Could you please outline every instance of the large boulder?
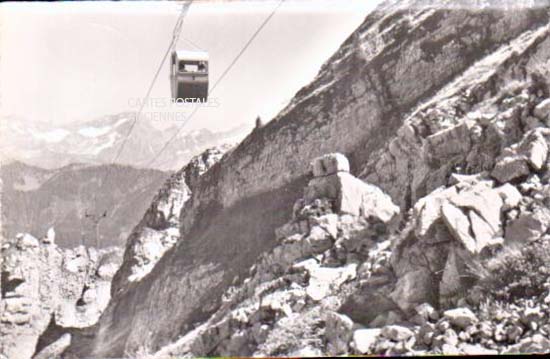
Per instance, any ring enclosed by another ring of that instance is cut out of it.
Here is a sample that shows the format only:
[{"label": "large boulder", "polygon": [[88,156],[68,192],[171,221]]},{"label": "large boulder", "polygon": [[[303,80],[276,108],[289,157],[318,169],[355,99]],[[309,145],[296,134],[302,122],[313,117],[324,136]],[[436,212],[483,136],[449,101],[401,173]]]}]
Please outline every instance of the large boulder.
[{"label": "large boulder", "polygon": [[455,309],[451,309],[444,312],[443,315],[451,324],[462,329],[464,329],[471,325],[478,323],[478,319],[474,313],[470,309],[466,308],[457,308]]},{"label": "large boulder", "polygon": [[504,183],[520,179],[530,174],[531,169],[535,171],[540,171],[546,163],[548,156],[549,147],[547,137],[550,137],[550,130],[543,128],[535,128],[527,133],[520,142],[509,147],[505,150],[502,156],[498,160],[492,172],[492,176],[501,183]]},{"label": "large boulder", "polygon": [[412,313],[414,307],[425,302],[435,305],[447,305],[454,302],[469,285],[470,268],[485,251],[505,244],[503,237],[503,224],[502,219],[505,211],[519,206],[523,196],[514,186],[508,184],[494,188],[494,182],[481,175],[471,176],[460,175],[454,177],[452,186],[439,188],[427,196],[419,199],[413,208],[411,219],[394,244],[395,249],[392,255],[392,268],[397,278],[390,296],[400,309],[406,313]]},{"label": "large boulder", "polygon": [[399,212],[399,208],[393,203],[391,198],[378,188],[359,179],[348,173],[349,165],[346,158],[340,154],[334,154],[321,157],[313,161],[313,173],[317,175],[309,183],[305,191],[304,201],[306,205],[320,198],[328,198],[334,201],[335,211],[344,214],[349,214],[363,217],[367,219],[374,219],[386,223],[390,222]]},{"label": "large boulder", "polygon": [[526,159],[520,156],[511,156],[500,159],[495,166],[491,174],[493,177],[501,183],[505,183],[528,175],[530,172]]},{"label": "large boulder", "polygon": [[547,142],[544,136],[544,133],[549,134],[548,131],[539,128],[531,131],[527,134],[519,144],[517,152],[521,155],[524,156],[533,169],[537,171],[541,170],[546,161],[548,154],[549,147]]},{"label": "large boulder", "polygon": [[508,242],[524,244],[538,239],[546,232],[550,225],[550,209],[542,207],[537,209],[533,212],[523,212],[518,218],[514,219],[507,225],[506,230],[505,237]]},{"label": "large boulder", "polygon": [[381,332],[381,329],[377,328],[370,328],[366,329],[360,329],[356,330],[353,334],[353,339],[351,345],[359,354],[367,354],[371,353],[374,345],[376,343]]},{"label": "large boulder", "polygon": [[329,354],[334,355],[344,354],[344,353],[348,352],[349,344],[352,339],[354,323],[350,318],[344,315],[333,312],[328,312],[326,315],[326,323],[325,336],[327,339],[327,349]]}]

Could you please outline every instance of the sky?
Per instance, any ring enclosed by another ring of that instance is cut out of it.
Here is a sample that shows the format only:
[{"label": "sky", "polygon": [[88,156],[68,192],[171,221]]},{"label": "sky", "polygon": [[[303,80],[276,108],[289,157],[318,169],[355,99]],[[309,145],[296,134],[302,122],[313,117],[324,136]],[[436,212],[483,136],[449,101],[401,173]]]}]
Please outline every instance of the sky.
[{"label": "sky", "polygon": [[[169,43],[181,4],[173,2],[64,2],[60,3],[4,3],[0,5],[0,117],[21,121],[47,122],[57,126],[92,120],[108,115],[138,110]],[[300,88],[312,80],[321,66],[362,22],[368,13],[378,4],[379,0],[286,0],[270,21],[231,70],[210,94],[211,105],[199,108],[185,125],[187,130],[206,128],[216,131],[227,130],[239,124],[253,122],[258,114],[267,122],[276,115]],[[263,21],[277,5],[279,1],[194,1],[185,18],[177,49],[191,50],[201,48],[209,53],[211,86],[221,75]],[[194,108],[170,105],[169,61],[163,67],[151,93],[149,105],[145,107],[140,121],[148,121],[160,128],[180,124]]]}]

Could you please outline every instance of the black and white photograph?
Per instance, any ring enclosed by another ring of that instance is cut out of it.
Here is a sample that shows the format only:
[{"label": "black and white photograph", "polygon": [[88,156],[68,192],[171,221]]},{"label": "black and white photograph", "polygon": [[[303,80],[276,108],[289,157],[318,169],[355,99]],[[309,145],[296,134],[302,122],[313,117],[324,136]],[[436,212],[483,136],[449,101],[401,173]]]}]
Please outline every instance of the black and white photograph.
[{"label": "black and white photograph", "polygon": [[153,0],[149,1],[9,1],[0,3],[0,359],[61,359],[292,358],[344,356],[470,356],[550,353],[550,0]]}]

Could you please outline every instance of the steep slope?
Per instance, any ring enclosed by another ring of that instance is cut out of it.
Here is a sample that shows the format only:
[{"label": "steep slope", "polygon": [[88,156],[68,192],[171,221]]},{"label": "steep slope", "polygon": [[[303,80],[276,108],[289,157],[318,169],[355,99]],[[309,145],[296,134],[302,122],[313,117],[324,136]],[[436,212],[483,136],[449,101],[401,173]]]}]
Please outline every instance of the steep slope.
[{"label": "steep slope", "polygon": [[232,146],[220,146],[215,148],[208,149],[198,156],[194,157],[188,164],[170,177],[156,195],[141,221],[133,230],[127,241],[123,264],[113,280],[114,288],[120,289],[126,286],[129,282],[135,282],[140,280],[151,271],[158,261],[179,239],[180,213],[186,202],[190,197],[200,177],[222,158],[225,152],[229,150]]},{"label": "steep slope", "polygon": [[[465,1],[462,8],[431,6],[429,1],[387,2],[370,15],[360,27],[325,64],[314,81],[300,91],[290,105],[273,121],[249,135],[238,147],[201,177],[192,195],[181,212],[180,240],[160,260],[150,273],[135,284],[113,288],[113,299],[94,330],[94,339],[72,345],[68,353],[98,357],[130,355],[144,346],[155,351],[186,333],[197,323],[207,320],[220,306],[222,295],[231,284],[240,284],[260,255],[273,249],[277,244],[274,231],[292,218],[292,204],[298,199],[309,178],[309,162],[316,157],[329,152],[342,152],[350,158],[352,172],[369,176],[377,170],[376,164],[393,139],[407,134],[407,127],[402,126],[408,116],[446,88],[451,81],[472,78],[469,72],[493,54],[500,54],[492,66],[501,67],[507,78],[530,78],[529,67],[516,66],[514,59],[527,66],[533,58],[546,63],[548,56],[547,33],[542,28],[548,21],[548,12],[544,9],[509,3],[513,11],[501,8],[502,2]],[[412,183],[411,178],[390,180],[373,176],[371,181],[382,186],[403,209],[409,210],[413,196],[398,191]],[[462,133],[440,131],[445,125],[446,117],[433,119],[435,130],[442,138],[433,139],[435,145]],[[480,92],[474,92],[477,100],[492,95],[493,76],[479,78]],[[532,46],[521,47],[514,53],[515,41]],[[445,179],[449,175],[442,170],[440,176]],[[387,176],[400,173],[389,170]]]},{"label": "steep slope", "polygon": [[[475,354],[548,353],[550,342],[547,337],[550,326],[550,274],[547,261],[550,256],[550,128],[541,122],[535,129],[520,130],[523,134],[518,142],[502,149],[491,171],[468,175],[452,173],[446,184],[417,201],[403,230],[396,231],[397,208],[381,190],[348,175],[345,157],[336,154],[326,155],[314,161],[312,179],[294,206],[292,220],[275,231],[279,244],[257,260],[242,283],[229,288],[222,297],[222,305],[208,320],[195,327],[175,342],[152,354],[142,347],[140,354],[149,358],[216,356],[312,356],[358,354],[400,355],[405,354]],[[535,119],[547,122],[550,118],[550,100],[536,96],[537,89],[526,87],[519,94],[503,97],[504,102],[516,109],[529,104]],[[507,120],[497,116],[490,122],[502,126]]]},{"label": "steep slope", "polygon": [[[153,196],[168,174],[160,171],[138,169],[126,166],[96,166],[76,164],[53,170],[46,170],[26,165],[18,162],[1,166],[0,173],[4,186],[2,201],[5,207],[2,216],[2,225],[3,235],[7,238],[13,238],[18,232],[27,232],[38,237],[54,226],[57,233],[57,243],[63,247],[75,247],[79,245],[96,246],[96,234],[94,224],[85,217],[86,213],[96,214],[106,210],[109,216],[101,222],[99,228],[100,246],[122,245],[133,227],[143,215]],[[109,174],[104,185],[100,183],[107,170]]]},{"label": "steep slope", "polygon": [[348,160],[342,154],[329,154],[315,160],[312,167],[313,178],[304,189],[303,194],[294,204],[290,221],[276,230],[277,244],[273,250],[261,255],[252,267],[241,285],[232,286],[224,293],[221,307],[209,319],[192,330],[176,342],[155,353],[151,358],[160,358],[176,356],[295,356],[336,354],[330,350],[321,350],[326,316],[330,317],[349,292],[349,283],[370,270],[384,267],[380,265],[390,257],[381,255],[388,252],[389,244],[388,236],[395,230],[399,210],[387,195],[374,186],[365,183],[350,175]]}]

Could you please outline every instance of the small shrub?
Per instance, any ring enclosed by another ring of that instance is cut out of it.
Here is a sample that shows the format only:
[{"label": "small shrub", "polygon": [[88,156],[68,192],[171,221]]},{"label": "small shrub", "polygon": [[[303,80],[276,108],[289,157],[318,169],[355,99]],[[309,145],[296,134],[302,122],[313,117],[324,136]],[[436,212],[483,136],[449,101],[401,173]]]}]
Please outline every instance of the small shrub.
[{"label": "small shrub", "polygon": [[547,289],[545,285],[550,281],[550,242],[549,238],[542,238],[529,244],[518,250],[505,252],[501,253],[490,261],[487,266],[487,270],[481,279],[481,287],[484,288],[486,296],[493,299],[511,302],[523,298],[529,298],[538,297],[546,293]]}]

